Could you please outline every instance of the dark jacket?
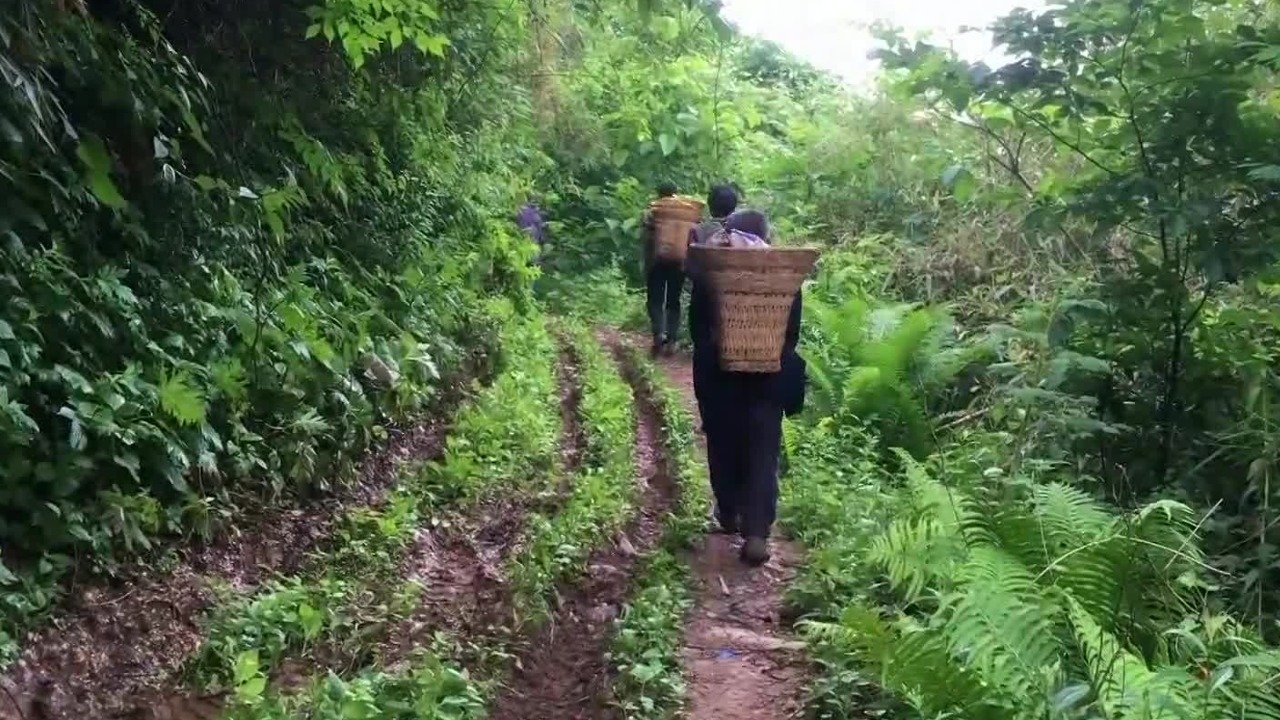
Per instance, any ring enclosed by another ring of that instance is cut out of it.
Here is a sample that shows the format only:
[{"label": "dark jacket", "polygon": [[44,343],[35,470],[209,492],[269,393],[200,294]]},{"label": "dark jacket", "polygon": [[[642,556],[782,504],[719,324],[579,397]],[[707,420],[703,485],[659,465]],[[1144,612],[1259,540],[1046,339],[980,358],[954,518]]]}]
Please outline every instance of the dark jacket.
[{"label": "dark jacket", "polygon": [[694,346],[693,361],[695,391],[706,392],[718,387],[733,387],[735,392],[740,391],[757,393],[778,403],[786,414],[793,415],[803,410],[806,379],[806,364],[797,351],[802,313],[802,294],[797,292],[790,311],[781,360],[781,370],[776,373],[752,373],[728,372],[720,369],[715,317],[716,305],[707,283],[695,269],[690,275],[692,282],[688,318],[688,323]]}]

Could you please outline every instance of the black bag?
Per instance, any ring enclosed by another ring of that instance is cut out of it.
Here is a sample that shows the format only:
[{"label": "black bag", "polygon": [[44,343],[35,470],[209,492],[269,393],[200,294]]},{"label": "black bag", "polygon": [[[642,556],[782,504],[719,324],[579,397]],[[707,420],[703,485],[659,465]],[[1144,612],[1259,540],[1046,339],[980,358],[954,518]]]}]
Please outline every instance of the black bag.
[{"label": "black bag", "polygon": [[799,414],[803,409],[805,400],[807,380],[807,365],[804,359],[797,353],[793,351],[783,355],[780,375],[778,379],[780,395],[780,403],[785,415],[792,416]]}]

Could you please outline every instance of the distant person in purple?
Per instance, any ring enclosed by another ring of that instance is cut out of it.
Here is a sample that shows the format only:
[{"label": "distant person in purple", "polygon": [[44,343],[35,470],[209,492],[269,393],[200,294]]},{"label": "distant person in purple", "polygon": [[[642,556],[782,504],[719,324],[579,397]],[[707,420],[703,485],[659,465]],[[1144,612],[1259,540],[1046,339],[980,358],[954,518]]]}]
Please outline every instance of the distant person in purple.
[{"label": "distant person in purple", "polygon": [[546,238],[545,222],[535,200],[530,200],[519,211],[516,218],[516,224],[524,232],[530,236],[537,248],[537,254],[535,258],[535,263],[540,262],[543,248]]}]

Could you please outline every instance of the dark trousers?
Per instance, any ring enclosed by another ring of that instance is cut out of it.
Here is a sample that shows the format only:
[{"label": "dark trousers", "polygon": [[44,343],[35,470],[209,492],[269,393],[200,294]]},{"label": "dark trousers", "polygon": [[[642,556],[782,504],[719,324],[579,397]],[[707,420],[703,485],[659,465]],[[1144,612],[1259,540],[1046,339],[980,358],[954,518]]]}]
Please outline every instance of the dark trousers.
[{"label": "dark trousers", "polygon": [[783,411],[763,377],[744,377],[740,374],[711,371],[703,374],[695,386],[706,436],[710,477],[719,517],[736,519],[741,534],[746,537],[768,537],[775,519],[778,496],[778,477]]},{"label": "dark trousers", "polygon": [[678,263],[655,261],[649,269],[647,279],[647,307],[653,336],[656,342],[662,340],[675,341],[679,329],[681,296],[685,278],[682,266]]}]

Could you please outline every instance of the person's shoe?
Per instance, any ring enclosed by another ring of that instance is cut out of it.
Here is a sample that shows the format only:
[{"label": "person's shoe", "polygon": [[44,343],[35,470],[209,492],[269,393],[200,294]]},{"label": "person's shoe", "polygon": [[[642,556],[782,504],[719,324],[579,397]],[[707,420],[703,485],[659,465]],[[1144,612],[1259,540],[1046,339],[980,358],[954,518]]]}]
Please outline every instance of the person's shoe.
[{"label": "person's shoe", "polygon": [[770,553],[767,539],[759,537],[750,537],[743,543],[740,553],[741,560],[746,564],[753,567],[757,567],[766,563],[770,558]]},{"label": "person's shoe", "polygon": [[714,520],[712,520],[712,532],[726,536],[736,536],[737,532],[737,514],[727,515],[717,507],[712,513]]},{"label": "person's shoe", "polygon": [[664,345],[663,352],[667,357],[674,357],[677,353],[677,343],[673,340],[667,340]]},{"label": "person's shoe", "polygon": [[738,525],[735,518],[723,518],[717,514],[715,518],[710,524],[712,532],[716,534],[731,535],[735,535],[739,533]]},{"label": "person's shoe", "polygon": [[661,353],[665,344],[661,337],[655,337],[652,344],[651,351],[651,356],[657,358]]}]

